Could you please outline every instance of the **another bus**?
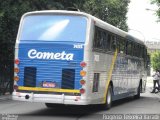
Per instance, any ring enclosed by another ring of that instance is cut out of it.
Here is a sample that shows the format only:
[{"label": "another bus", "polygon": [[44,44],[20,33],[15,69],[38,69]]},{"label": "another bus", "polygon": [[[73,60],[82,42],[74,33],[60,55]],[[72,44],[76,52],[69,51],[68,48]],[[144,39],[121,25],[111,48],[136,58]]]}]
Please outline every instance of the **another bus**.
[{"label": "another bus", "polygon": [[85,13],[76,11],[68,11],[50,10],[48,11],[38,11],[26,13],[22,16],[16,42],[15,51],[14,85],[13,100],[33,102],[40,102],[45,103],[47,107],[52,107],[56,105],[80,105],[101,104],[106,109],[110,108],[112,101],[131,96],[138,98],[140,97],[140,93],[145,91],[147,72],[146,70],[147,66],[147,52],[146,47],[142,41],[115,27],[95,17]]}]

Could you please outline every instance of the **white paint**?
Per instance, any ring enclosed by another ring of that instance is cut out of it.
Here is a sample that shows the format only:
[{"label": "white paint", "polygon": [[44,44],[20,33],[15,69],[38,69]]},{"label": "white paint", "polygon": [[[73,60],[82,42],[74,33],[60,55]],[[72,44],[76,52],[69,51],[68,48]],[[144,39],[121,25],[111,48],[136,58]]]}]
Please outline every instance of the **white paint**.
[{"label": "white paint", "polygon": [[61,60],[73,60],[74,54],[72,53],[68,53],[68,54],[64,51],[63,51],[60,53],[46,52],[40,52],[34,49],[32,49],[28,51],[28,57],[31,59],[46,59]]},{"label": "white paint", "polygon": [[72,46],[74,47],[72,48],[81,49],[83,48],[83,44],[76,44]]},{"label": "white paint", "polygon": [[94,55],[94,61],[98,62],[99,60],[99,55]]}]

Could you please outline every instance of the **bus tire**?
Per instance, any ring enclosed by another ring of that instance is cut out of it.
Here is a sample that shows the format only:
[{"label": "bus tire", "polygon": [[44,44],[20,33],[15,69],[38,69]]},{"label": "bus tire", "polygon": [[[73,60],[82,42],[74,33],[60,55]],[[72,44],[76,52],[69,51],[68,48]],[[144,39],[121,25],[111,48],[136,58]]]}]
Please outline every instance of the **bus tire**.
[{"label": "bus tire", "polygon": [[138,88],[137,89],[137,93],[134,97],[135,99],[139,99],[140,97],[141,86],[141,82],[140,81]]},{"label": "bus tire", "polygon": [[106,97],[106,98],[105,102],[106,100],[105,104],[103,104],[102,108],[105,110],[107,110],[111,108],[112,104],[112,93],[113,95],[112,87],[113,86],[109,85],[108,90]]}]

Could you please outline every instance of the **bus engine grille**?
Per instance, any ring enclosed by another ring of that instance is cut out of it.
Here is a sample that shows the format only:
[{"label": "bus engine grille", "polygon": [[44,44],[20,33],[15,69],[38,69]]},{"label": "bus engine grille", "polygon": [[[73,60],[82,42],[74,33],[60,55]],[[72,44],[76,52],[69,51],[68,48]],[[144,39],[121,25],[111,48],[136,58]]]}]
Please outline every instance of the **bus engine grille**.
[{"label": "bus engine grille", "polygon": [[37,71],[36,67],[25,67],[24,70],[24,86],[27,87],[36,87],[36,71]]},{"label": "bus engine grille", "polygon": [[74,86],[75,82],[74,84],[75,80],[75,69],[63,69],[62,72],[62,84],[61,88],[64,89],[74,89]]}]

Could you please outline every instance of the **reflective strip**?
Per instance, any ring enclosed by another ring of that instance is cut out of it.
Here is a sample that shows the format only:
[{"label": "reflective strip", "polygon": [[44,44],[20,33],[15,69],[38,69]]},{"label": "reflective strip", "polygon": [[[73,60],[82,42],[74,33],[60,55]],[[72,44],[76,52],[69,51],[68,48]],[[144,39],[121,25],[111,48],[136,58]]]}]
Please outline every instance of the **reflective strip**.
[{"label": "reflective strip", "polygon": [[27,87],[19,86],[18,89],[19,90],[33,91],[40,91],[53,92],[60,92],[64,93],[62,92],[67,93],[80,93],[80,91],[78,90],[62,89],[52,88],[47,88],[33,87]]},{"label": "reflective strip", "polygon": [[109,70],[108,77],[106,85],[105,89],[106,87],[105,91],[104,96],[104,103],[106,103],[106,97],[108,90],[109,85],[111,80],[112,74],[115,64],[118,52],[117,48],[112,59],[112,63]]}]

